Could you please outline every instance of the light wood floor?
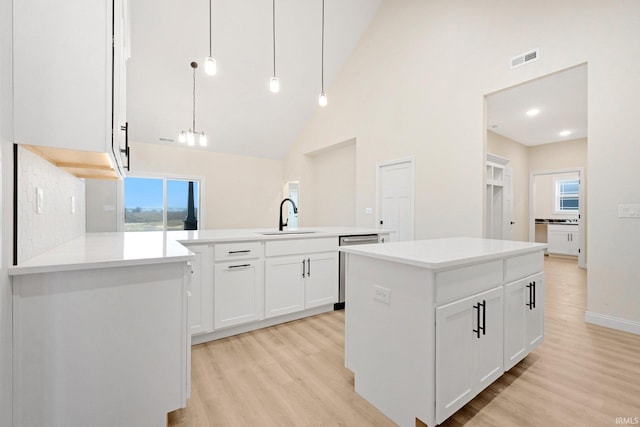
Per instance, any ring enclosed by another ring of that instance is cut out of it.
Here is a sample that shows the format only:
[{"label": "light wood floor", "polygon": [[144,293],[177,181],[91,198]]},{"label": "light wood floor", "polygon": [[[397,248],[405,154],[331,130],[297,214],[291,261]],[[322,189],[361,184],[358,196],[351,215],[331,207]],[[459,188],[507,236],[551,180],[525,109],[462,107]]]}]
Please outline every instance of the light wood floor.
[{"label": "light wood floor", "polygon": [[[344,366],[344,311],[338,311],[192,347],[192,396],[186,408],[169,414],[169,426],[394,426],[392,422],[353,391],[353,376]],[[640,336],[585,324],[583,319],[586,305],[586,271],[579,269],[575,261],[551,258],[545,260],[546,286],[545,342],[537,349],[444,423],[445,427],[472,426],[616,426],[616,417],[640,417]]]}]

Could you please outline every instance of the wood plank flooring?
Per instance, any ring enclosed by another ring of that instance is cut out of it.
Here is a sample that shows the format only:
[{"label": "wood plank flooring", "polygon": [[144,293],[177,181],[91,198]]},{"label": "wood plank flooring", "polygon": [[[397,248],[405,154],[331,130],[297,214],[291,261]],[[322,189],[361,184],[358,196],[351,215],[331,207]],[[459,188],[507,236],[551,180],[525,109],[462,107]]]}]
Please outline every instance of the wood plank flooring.
[{"label": "wood plank flooring", "polygon": [[[344,366],[344,311],[337,311],[195,346],[192,353],[192,396],[186,408],[169,414],[169,426],[208,426],[394,426],[392,422],[353,391],[353,376]],[[640,336],[586,324],[583,319],[586,305],[586,271],[579,269],[575,261],[558,258],[545,259],[546,287],[545,343],[445,422],[445,427],[504,426],[615,426],[617,417],[640,417]]]}]

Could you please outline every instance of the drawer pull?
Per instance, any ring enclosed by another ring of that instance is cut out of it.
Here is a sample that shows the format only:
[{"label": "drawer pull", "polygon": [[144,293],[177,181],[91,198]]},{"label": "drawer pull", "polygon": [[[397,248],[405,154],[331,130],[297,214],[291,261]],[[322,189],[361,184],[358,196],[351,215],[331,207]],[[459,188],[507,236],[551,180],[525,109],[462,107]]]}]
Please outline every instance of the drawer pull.
[{"label": "drawer pull", "polygon": [[235,251],[228,251],[228,254],[236,254],[249,253],[252,251],[250,250],[237,250]]},{"label": "drawer pull", "polygon": [[244,268],[249,267],[252,265],[250,264],[243,264],[239,265],[232,265],[227,268],[229,269]]}]

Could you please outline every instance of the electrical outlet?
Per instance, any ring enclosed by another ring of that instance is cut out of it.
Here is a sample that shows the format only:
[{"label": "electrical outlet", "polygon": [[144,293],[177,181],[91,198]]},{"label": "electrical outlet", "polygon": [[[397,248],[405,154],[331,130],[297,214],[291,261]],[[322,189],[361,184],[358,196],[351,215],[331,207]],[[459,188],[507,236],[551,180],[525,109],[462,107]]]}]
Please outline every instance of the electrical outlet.
[{"label": "electrical outlet", "polygon": [[391,290],[387,288],[382,287],[378,285],[373,285],[374,291],[374,299],[382,302],[388,304],[390,304],[390,298]]},{"label": "electrical outlet", "polygon": [[43,189],[39,187],[36,187],[36,214],[42,214],[43,212]]},{"label": "electrical outlet", "polygon": [[71,196],[70,200],[71,202],[71,214],[75,214],[76,209],[75,204],[75,196]]},{"label": "electrical outlet", "polygon": [[368,215],[372,215],[373,213],[373,209],[369,207],[365,208],[365,214]]}]

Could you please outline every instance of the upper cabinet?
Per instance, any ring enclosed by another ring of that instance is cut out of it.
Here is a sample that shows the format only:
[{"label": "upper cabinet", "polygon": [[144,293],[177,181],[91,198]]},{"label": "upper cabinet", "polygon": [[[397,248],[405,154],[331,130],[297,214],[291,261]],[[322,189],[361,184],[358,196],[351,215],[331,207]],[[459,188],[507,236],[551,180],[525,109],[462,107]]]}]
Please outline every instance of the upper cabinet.
[{"label": "upper cabinet", "polygon": [[[125,93],[125,66],[128,55],[127,8],[126,0],[67,0],[63,2],[53,2],[45,0],[13,0],[14,36],[14,139],[16,143],[42,147],[45,158],[79,176],[98,178],[123,176],[127,163]],[[56,149],[66,149],[105,154],[106,164],[94,165],[90,163],[65,164],[66,155]]]}]

